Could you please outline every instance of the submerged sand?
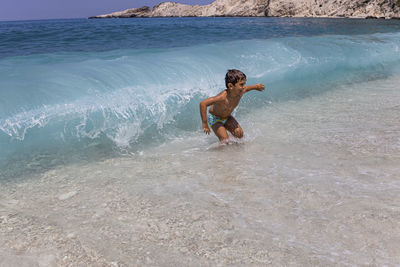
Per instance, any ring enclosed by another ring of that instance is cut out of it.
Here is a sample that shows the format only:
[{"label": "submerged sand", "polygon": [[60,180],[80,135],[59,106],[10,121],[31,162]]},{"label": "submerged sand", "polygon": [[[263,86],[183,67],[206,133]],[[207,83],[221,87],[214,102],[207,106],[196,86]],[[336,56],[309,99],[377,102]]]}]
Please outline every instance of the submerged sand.
[{"label": "submerged sand", "polygon": [[78,165],[61,166],[32,178],[0,184],[0,266],[238,266],[293,265],[310,266],[363,265],[396,265],[400,263],[400,105],[399,78],[393,78],[344,87],[307,99],[282,103],[273,103],[244,117],[237,114],[247,134],[245,143],[226,146],[216,146],[214,138],[195,133],[186,140],[180,140],[134,155]]}]

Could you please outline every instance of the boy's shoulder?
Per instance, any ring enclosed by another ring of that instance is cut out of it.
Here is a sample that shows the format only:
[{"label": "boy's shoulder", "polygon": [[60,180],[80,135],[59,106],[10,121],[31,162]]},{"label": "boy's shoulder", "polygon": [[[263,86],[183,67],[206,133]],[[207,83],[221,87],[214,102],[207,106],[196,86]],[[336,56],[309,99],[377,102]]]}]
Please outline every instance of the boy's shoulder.
[{"label": "boy's shoulder", "polygon": [[222,91],[216,95],[211,97],[207,98],[208,101],[215,102],[225,101],[227,98],[227,92],[228,91],[224,90]]},{"label": "boy's shoulder", "polygon": [[227,98],[227,92],[228,91],[224,90],[222,91],[216,95],[212,97],[208,98],[214,102],[218,102],[225,101]]},{"label": "boy's shoulder", "polygon": [[227,90],[226,89],[222,91],[218,94],[215,96],[221,99],[225,99],[227,96]]}]

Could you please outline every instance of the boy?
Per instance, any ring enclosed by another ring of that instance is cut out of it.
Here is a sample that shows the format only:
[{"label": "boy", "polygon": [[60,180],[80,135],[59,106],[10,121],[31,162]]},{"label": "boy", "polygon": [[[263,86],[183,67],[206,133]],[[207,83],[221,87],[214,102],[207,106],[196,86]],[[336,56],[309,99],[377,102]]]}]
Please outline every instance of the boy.
[{"label": "boy", "polygon": [[[209,125],[222,143],[228,142],[229,138],[227,130],[236,138],[243,138],[243,131],[241,127],[234,117],[231,114],[238,104],[242,96],[248,91],[253,90],[264,91],[264,85],[260,83],[256,85],[249,86],[245,86],[246,80],[246,76],[243,72],[233,69],[227,71],[225,78],[226,89],[217,95],[201,101],[200,106],[200,112],[204,131],[206,134],[210,134]],[[207,107],[210,106],[209,112],[207,115]]]}]

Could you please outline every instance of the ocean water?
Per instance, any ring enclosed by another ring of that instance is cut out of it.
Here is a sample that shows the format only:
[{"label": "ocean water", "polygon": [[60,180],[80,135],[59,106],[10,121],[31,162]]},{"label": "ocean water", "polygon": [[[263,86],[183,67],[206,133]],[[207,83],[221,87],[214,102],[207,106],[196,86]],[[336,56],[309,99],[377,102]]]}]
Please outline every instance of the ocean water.
[{"label": "ocean water", "polygon": [[42,158],[41,167],[76,158],[89,160],[140,151],[148,146],[159,145],[174,139],[198,133],[201,126],[198,113],[198,104],[201,99],[216,94],[224,88],[224,75],[227,69],[236,68],[245,72],[248,77],[248,84],[261,82],[267,85],[268,90],[262,94],[251,93],[244,101],[237,114],[245,114],[266,104],[312,96],[331,89],[340,84],[382,78],[390,75],[399,62],[398,46],[400,38],[398,32],[400,25],[397,21],[380,21],[322,19],[227,18],[177,18],[173,19],[93,20],[61,20],[6,22],[0,24],[0,147],[0,166],[17,166],[6,168],[21,170],[19,162],[31,162],[36,157]]},{"label": "ocean water", "polygon": [[[162,19],[66,20],[0,22],[0,225],[0,264],[76,265],[89,264],[118,265],[178,265],[182,266],[271,265],[399,265],[400,157],[400,21],[391,20],[251,18],[166,18]],[[225,72],[236,67],[246,73],[248,84],[264,83],[267,89],[262,92],[251,92],[244,96],[234,115],[245,130],[245,138],[232,145],[221,146],[215,136],[203,135],[198,102],[223,90]]]}]

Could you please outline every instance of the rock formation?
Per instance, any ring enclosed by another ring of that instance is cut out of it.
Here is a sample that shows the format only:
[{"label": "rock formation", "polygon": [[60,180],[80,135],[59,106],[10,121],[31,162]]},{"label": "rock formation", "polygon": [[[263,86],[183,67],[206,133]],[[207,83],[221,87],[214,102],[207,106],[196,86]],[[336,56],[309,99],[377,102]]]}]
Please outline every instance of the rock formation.
[{"label": "rock formation", "polygon": [[140,8],[135,8],[127,9],[123,11],[115,12],[108,14],[100,15],[88,18],[121,18],[140,17],[150,17],[151,11],[151,10],[149,7],[145,6]]},{"label": "rock formation", "polygon": [[171,2],[164,2],[155,6],[152,11],[151,14],[152,17],[161,17],[192,16],[206,17],[217,16],[266,16],[265,12],[268,7],[268,1],[264,0],[216,0],[216,1],[208,5],[201,6],[197,5],[193,6],[187,5]]},{"label": "rock formation", "polygon": [[343,17],[358,18],[375,17],[379,18],[382,17],[386,18],[397,17],[399,16],[399,7],[397,4],[397,0],[297,0],[270,0],[267,12],[267,16],[305,17]]},{"label": "rock formation", "polygon": [[400,0],[217,0],[210,4],[201,6],[199,5],[186,5],[173,2],[164,2],[154,6],[152,10],[148,7],[134,8],[108,14],[91,17],[89,18],[116,18],[139,17],[193,17],[234,16],[249,17],[255,16],[298,17],[339,17],[362,18],[396,18],[400,17]]}]

